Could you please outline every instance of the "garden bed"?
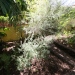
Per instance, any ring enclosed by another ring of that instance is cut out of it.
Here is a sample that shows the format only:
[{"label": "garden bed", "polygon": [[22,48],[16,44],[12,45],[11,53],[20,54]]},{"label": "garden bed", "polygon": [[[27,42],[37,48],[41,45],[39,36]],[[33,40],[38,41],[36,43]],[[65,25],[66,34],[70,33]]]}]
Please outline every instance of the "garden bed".
[{"label": "garden bed", "polygon": [[[8,75],[7,73],[9,73],[9,75],[64,75],[64,74],[67,75],[65,74],[71,71],[73,67],[70,65],[61,60],[57,57],[51,53],[50,54],[47,58],[48,59],[39,59],[41,60],[34,59],[32,60],[31,67],[27,68],[25,68],[25,69],[21,71],[17,70],[16,66],[17,68],[16,61],[14,60],[11,61],[9,60],[3,63],[0,63],[0,67],[2,67],[0,70],[0,75]],[[1,54],[4,53],[8,54],[5,56],[11,56],[13,53],[12,48],[16,46],[16,45],[20,43],[17,42],[11,42],[7,43],[3,44],[2,48],[3,46],[2,50],[3,50]],[[57,40],[57,42],[60,42],[57,44],[61,45],[65,45],[63,44],[62,44],[61,40]],[[7,62],[11,62],[7,65],[6,66],[7,66],[9,67],[5,68],[5,64]],[[5,45],[8,47],[4,48],[4,46]],[[64,41],[62,42],[66,44]],[[68,49],[70,47],[69,45]]]}]

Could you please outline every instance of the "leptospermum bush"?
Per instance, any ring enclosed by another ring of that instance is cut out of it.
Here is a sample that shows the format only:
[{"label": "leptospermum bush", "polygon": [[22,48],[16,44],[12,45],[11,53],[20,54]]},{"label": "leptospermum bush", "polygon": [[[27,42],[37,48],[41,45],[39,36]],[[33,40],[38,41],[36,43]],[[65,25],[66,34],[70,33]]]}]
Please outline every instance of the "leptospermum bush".
[{"label": "leptospermum bush", "polygon": [[34,7],[36,10],[32,12],[31,10],[29,14],[30,18],[29,27],[25,28],[24,29],[27,35],[28,35],[25,39],[24,43],[22,44],[20,49],[18,50],[23,52],[23,54],[17,57],[17,59],[18,69],[21,70],[25,68],[25,67],[29,67],[31,64],[31,60],[35,58],[38,59],[42,58],[46,58],[50,53],[50,51],[48,49],[49,45],[48,47],[48,43],[51,43],[52,41],[53,40],[47,41],[49,42],[45,41],[44,37],[45,39],[45,36],[52,34],[56,34],[55,33],[58,29],[58,17],[61,15],[62,11],[61,12],[60,7],[61,9],[60,4],[56,4],[56,1],[55,4],[52,4],[51,0],[50,1],[50,2],[47,0],[34,0],[33,4],[34,3],[31,7],[31,4],[30,5],[31,9],[30,7],[30,11],[32,8],[32,11]]},{"label": "leptospermum bush", "polygon": [[30,5],[30,10],[35,10],[33,11],[35,12],[30,11],[30,13],[29,14],[31,19],[30,20],[29,25],[30,27],[34,26],[39,28],[41,32],[42,31],[44,34],[44,35],[48,34],[46,35],[55,34],[58,30],[59,23],[58,20],[59,18],[64,11],[64,9],[62,12],[61,2],[57,1],[58,2],[51,0],[36,0],[38,1],[34,0],[34,4],[32,5]]},{"label": "leptospermum bush", "polygon": [[48,45],[44,39],[43,37],[39,38],[36,38],[38,39],[32,40],[31,38],[27,39],[27,37],[21,47],[22,48],[18,50],[23,51],[23,54],[22,55],[17,57],[18,67],[19,70],[21,70],[25,68],[25,67],[29,67],[31,64],[32,59],[37,58],[35,59],[46,58],[50,53],[50,51],[48,49]]}]

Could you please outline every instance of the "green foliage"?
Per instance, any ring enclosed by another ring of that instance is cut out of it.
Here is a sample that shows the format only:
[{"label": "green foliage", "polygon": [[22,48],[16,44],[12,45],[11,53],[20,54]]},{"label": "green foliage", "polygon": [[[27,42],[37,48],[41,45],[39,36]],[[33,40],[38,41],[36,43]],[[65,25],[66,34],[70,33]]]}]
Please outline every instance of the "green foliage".
[{"label": "green foliage", "polygon": [[6,55],[8,54],[2,53],[4,54],[0,54],[0,57],[1,61],[5,62],[5,64],[9,64],[10,56]]},{"label": "green foliage", "polygon": [[14,0],[1,0],[0,2],[0,6],[3,13],[7,16],[8,14],[9,18],[13,18],[11,17],[19,14],[20,14],[20,11],[18,6],[17,3],[14,2]]},{"label": "green foliage", "polygon": [[26,38],[24,42],[21,46],[21,50],[19,47],[19,51],[22,51],[23,53],[23,54],[17,57],[17,63],[18,67],[16,67],[20,70],[22,70],[26,67],[32,66],[31,65],[31,63],[32,59],[37,58],[35,59],[46,58],[47,60],[47,57],[50,52],[48,49],[48,45],[47,44],[44,40],[43,38],[39,38],[34,40],[31,39],[33,38]]},{"label": "green foliage", "polygon": [[11,60],[11,56],[6,54],[7,53],[3,53],[1,54],[0,55],[0,70],[4,69],[5,70],[7,74],[6,75],[8,74],[9,75],[9,69],[8,71]]},{"label": "green foliage", "polygon": [[[3,24],[8,24],[9,20],[8,22],[8,17],[0,16],[0,29],[6,30],[10,29]],[[0,32],[0,39],[2,42],[2,38],[6,36],[7,34],[3,32]]]},{"label": "green foliage", "polygon": [[24,17],[25,13],[23,15],[23,11],[26,11],[27,9],[27,5],[25,0],[1,0],[0,3],[0,9],[3,13],[3,15],[4,13],[6,17],[7,15],[9,19],[8,19],[12,25],[16,26],[20,21],[21,23],[21,19]]},{"label": "green foliage", "polygon": [[[2,27],[2,24],[7,23],[8,23],[8,17],[0,16],[0,22],[1,26],[0,29],[7,30],[9,28],[5,27]],[[7,35],[6,33],[2,32],[0,32],[0,39],[1,41],[3,37]]]},{"label": "green foliage", "polygon": [[27,5],[25,1],[23,0],[16,0],[16,1],[19,5],[21,10],[23,11],[27,10]]},{"label": "green foliage", "polygon": [[61,6],[59,2],[54,6],[52,3],[55,3],[51,0],[50,1],[46,0],[42,0],[44,1],[39,0],[35,1],[37,0],[29,1],[31,0],[26,0],[29,6],[28,7],[28,8],[30,12],[28,15],[29,15],[30,19],[29,23],[29,27],[25,28],[24,29],[27,35],[28,35],[25,39],[24,43],[22,44],[20,49],[18,49],[20,53],[22,50],[23,54],[17,57],[17,59],[18,69],[21,70],[25,68],[25,67],[29,67],[31,64],[31,60],[35,58],[38,59],[42,58],[46,59],[45,58],[47,59],[48,54],[49,56],[50,51],[48,49],[49,45],[48,47],[48,43],[50,43],[53,41],[51,40],[47,42],[45,40],[45,36],[51,35],[56,33],[58,30],[59,22],[58,24],[58,19],[62,13]]},{"label": "green foliage", "polygon": [[8,17],[0,16],[0,23],[3,22],[1,23],[8,22]]},{"label": "green foliage", "polygon": [[73,37],[68,38],[68,43],[73,45],[74,44],[75,46],[75,35],[71,36]]},{"label": "green foliage", "polygon": [[73,18],[71,19],[75,18],[75,8],[71,8],[69,12],[63,15],[63,17],[68,18]]},{"label": "green foliage", "polygon": [[65,9],[66,12],[61,16],[61,19],[60,17],[59,21],[61,25],[60,29],[64,32],[65,31],[70,32],[68,31],[73,31],[74,27],[74,23],[73,22],[75,21],[73,21],[75,17],[74,14],[75,16],[75,8],[73,8],[69,7],[67,12]]},{"label": "green foliage", "polygon": [[55,1],[56,4],[54,6],[54,2],[52,0],[48,1],[50,0],[42,0],[44,1],[39,0],[35,1],[37,0],[33,0],[32,2],[28,2],[30,12],[29,15],[30,17],[29,26],[34,26],[39,28],[40,30],[41,31],[45,34],[43,35],[49,34],[47,35],[51,34],[55,34],[58,30],[59,24],[59,18],[63,12],[61,9],[62,9],[61,4],[58,0],[57,2]]},{"label": "green foliage", "polygon": [[20,52],[22,52],[21,55],[17,56],[16,56],[18,54],[14,54],[16,55],[14,57],[17,58],[17,68],[20,70],[25,69],[23,68],[31,66],[31,63],[32,59],[37,58],[35,59],[40,59],[45,58],[43,59],[47,58],[48,54],[49,56],[50,51],[48,49],[49,45],[48,47],[48,42],[52,43],[50,42],[53,40],[51,40],[47,42],[46,42],[44,38],[45,38],[45,36],[54,34],[58,31],[59,23],[59,18],[62,14],[63,13],[61,9],[61,4],[58,2],[55,6],[52,4],[53,2],[46,0],[43,1],[39,0],[36,1],[36,0],[31,1],[27,0],[26,0],[28,4],[28,11],[29,9],[30,13],[28,13],[28,15],[30,19],[29,23],[29,27],[25,28],[24,29],[27,35],[27,37],[25,39],[23,44],[21,44],[21,48],[18,48],[20,54]]}]

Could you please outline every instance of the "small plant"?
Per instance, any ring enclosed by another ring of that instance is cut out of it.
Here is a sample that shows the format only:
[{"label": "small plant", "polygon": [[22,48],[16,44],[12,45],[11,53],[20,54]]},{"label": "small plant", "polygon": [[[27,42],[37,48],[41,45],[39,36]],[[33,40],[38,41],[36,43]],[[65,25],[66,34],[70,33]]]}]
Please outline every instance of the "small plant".
[{"label": "small plant", "polygon": [[26,38],[24,43],[21,45],[21,49],[18,50],[23,52],[23,54],[17,57],[17,61],[18,67],[19,70],[23,70],[25,67],[29,67],[31,64],[31,60],[34,58],[38,59],[43,58],[45,58],[49,55],[50,51],[48,50],[48,46],[46,42],[45,43],[44,38],[38,38],[34,40],[33,41],[30,37],[29,39],[27,38]]}]

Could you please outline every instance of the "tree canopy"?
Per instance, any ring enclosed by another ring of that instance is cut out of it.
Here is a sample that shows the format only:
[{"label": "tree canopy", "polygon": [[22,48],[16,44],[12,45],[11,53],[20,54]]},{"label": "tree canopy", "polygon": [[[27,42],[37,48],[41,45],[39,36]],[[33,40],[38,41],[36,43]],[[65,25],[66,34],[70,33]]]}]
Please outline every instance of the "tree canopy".
[{"label": "tree canopy", "polygon": [[26,1],[24,0],[0,0],[0,11],[1,11],[0,15],[8,16],[9,18],[9,20],[14,21],[15,17],[17,21],[19,15],[20,18],[21,16],[22,11],[26,11],[27,9]]}]

